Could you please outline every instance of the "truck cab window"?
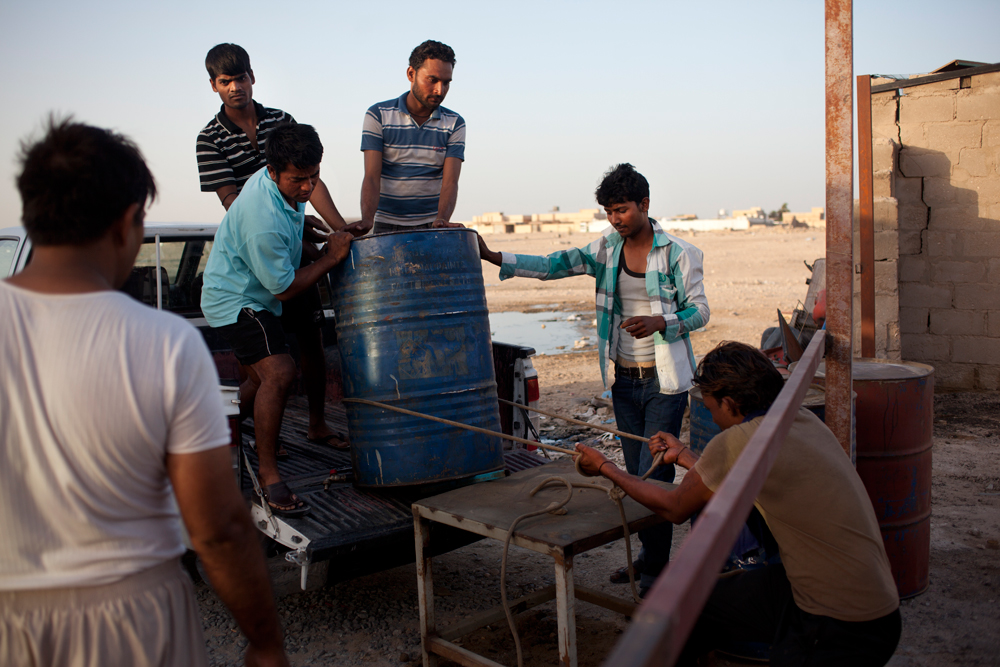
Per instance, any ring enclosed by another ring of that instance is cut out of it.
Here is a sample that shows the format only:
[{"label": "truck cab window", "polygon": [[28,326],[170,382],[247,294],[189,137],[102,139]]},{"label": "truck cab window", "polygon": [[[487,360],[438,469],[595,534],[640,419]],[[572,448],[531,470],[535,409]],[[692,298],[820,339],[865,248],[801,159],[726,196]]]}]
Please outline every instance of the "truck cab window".
[{"label": "truck cab window", "polygon": [[144,243],[138,255],[130,277],[122,289],[136,299],[153,307],[157,306],[157,281],[161,296],[162,308],[184,315],[200,316],[200,299],[203,273],[212,243],[202,238],[180,239],[176,238],[160,239],[160,268],[158,277],[156,269],[157,258],[155,241],[151,238]]},{"label": "truck cab window", "polygon": [[0,277],[10,277],[16,255],[19,241],[15,238],[0,238]]}]

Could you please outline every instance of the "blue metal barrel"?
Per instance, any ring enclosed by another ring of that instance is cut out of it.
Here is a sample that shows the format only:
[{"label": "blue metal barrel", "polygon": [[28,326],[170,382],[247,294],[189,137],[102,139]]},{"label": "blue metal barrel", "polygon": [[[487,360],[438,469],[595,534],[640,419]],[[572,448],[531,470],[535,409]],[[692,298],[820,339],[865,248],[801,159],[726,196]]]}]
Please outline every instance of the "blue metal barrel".
[{"label": "blue metal barrel", "polygon": [[[348,257],[331,274],[345,397],[363,398],[499,432],[500,426],[488,317],[476,232],[453,229],[393,233],[354,240]],[[502,439],[371,406],[347,403],[355,484],[362,486],[400,486],[460,479],[503,469]]]}]

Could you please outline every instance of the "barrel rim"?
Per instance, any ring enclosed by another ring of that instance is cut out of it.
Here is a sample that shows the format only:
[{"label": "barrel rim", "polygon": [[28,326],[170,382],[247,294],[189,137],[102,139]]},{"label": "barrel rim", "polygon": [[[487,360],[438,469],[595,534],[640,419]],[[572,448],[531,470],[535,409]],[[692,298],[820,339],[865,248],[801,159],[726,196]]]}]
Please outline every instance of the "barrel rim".
[{"label": "barrel rim", "polygon": [[[913,361],[886,359],[865,357],[852,358],[852,380],[867,382],[897,382],[921,379],[933,376],[935,368],[931,365]],[[924,373],[895,378],[884,378],[870,379],[860,378],[853,374],[853,365],[859,362],[869,362],[877,364],[913,367],[913,368],[925,371]],[[814,375],[814,378],[825,378],[825,359],[820,361],[819,365]],[[788,365],[789,370],[793,370],[798,363],[797,360]]]}]

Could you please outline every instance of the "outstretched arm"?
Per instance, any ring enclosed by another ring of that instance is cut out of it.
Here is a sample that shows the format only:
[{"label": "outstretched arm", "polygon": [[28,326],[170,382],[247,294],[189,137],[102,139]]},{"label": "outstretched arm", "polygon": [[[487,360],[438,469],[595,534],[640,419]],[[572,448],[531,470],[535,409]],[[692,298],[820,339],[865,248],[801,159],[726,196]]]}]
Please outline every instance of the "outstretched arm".
[{"label": "outstretched arm", "polygon": [[309,201],[320,216],[333,231],[341,231],[347,226],[337,208],[328,189],[323,180],[319,180],[315,188]]},{"label": "outstretched arm", "polygon": [[[596,450],[579,443],[576,448],[582,455],[581,468],[587,473],[606,477],[618,486],[630,497],[667,520],[678,525],[705,506],[713,494],[695,471],[689,469],[678,488],[667,490],[629,474],[622,470]],[[665,456],[664,463],[674,463],[669,458]]]},{"label": "outstretched arm", "polygon": [[193,546],[216,593],[230,611],[249,642],[246,654],[246,664],[285,667],[289,664],[283,649],[283,635],[274,600],[268,573],[255,529],[244,501],[235,483],[229,447],[223,446],[192,454],[168,454],[166,460],[168,474]]}]

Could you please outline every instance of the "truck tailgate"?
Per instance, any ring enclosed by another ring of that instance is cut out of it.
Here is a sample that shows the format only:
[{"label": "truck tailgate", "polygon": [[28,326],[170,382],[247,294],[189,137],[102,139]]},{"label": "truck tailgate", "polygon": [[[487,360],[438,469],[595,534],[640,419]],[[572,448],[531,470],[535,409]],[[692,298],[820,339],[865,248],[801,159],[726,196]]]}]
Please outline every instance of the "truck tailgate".
[{"label": "truck tailgate", "polygon": [[[413,518],[410,506],[414,500],[448,490],[455,486],[438,484],[403,489],[385,490],[359,489],[348,483],[331,483],[324,489],[324,483],[331,471],[351,471],[350,453],[307,442],[305,435],[308,417],[306,399],[301,396],[291,396],[286,410],[280,437],[290,455],[288,460],[279,462],[279,470],[291,489],[313,509],[306,517],[280,519],[308,540],[307,551],[310,563],[329,560],[328,584],[414,561]],[[547,460],[531,452],[514,450],[505,453],[506,467],[511,473],[545,464]],[[443,530],[434,537],[445,552],[479,539],[467,532]],[[342,407],[327,404],[327,421],[335,431],[342,434],[347,432],[346,415]],[[249,442],[252,437],[252,426],[244,436],[244,447],[253,469],[257,470],[257,457]],[[253,501],[252,485],[244,482],[243,486]]]}]

